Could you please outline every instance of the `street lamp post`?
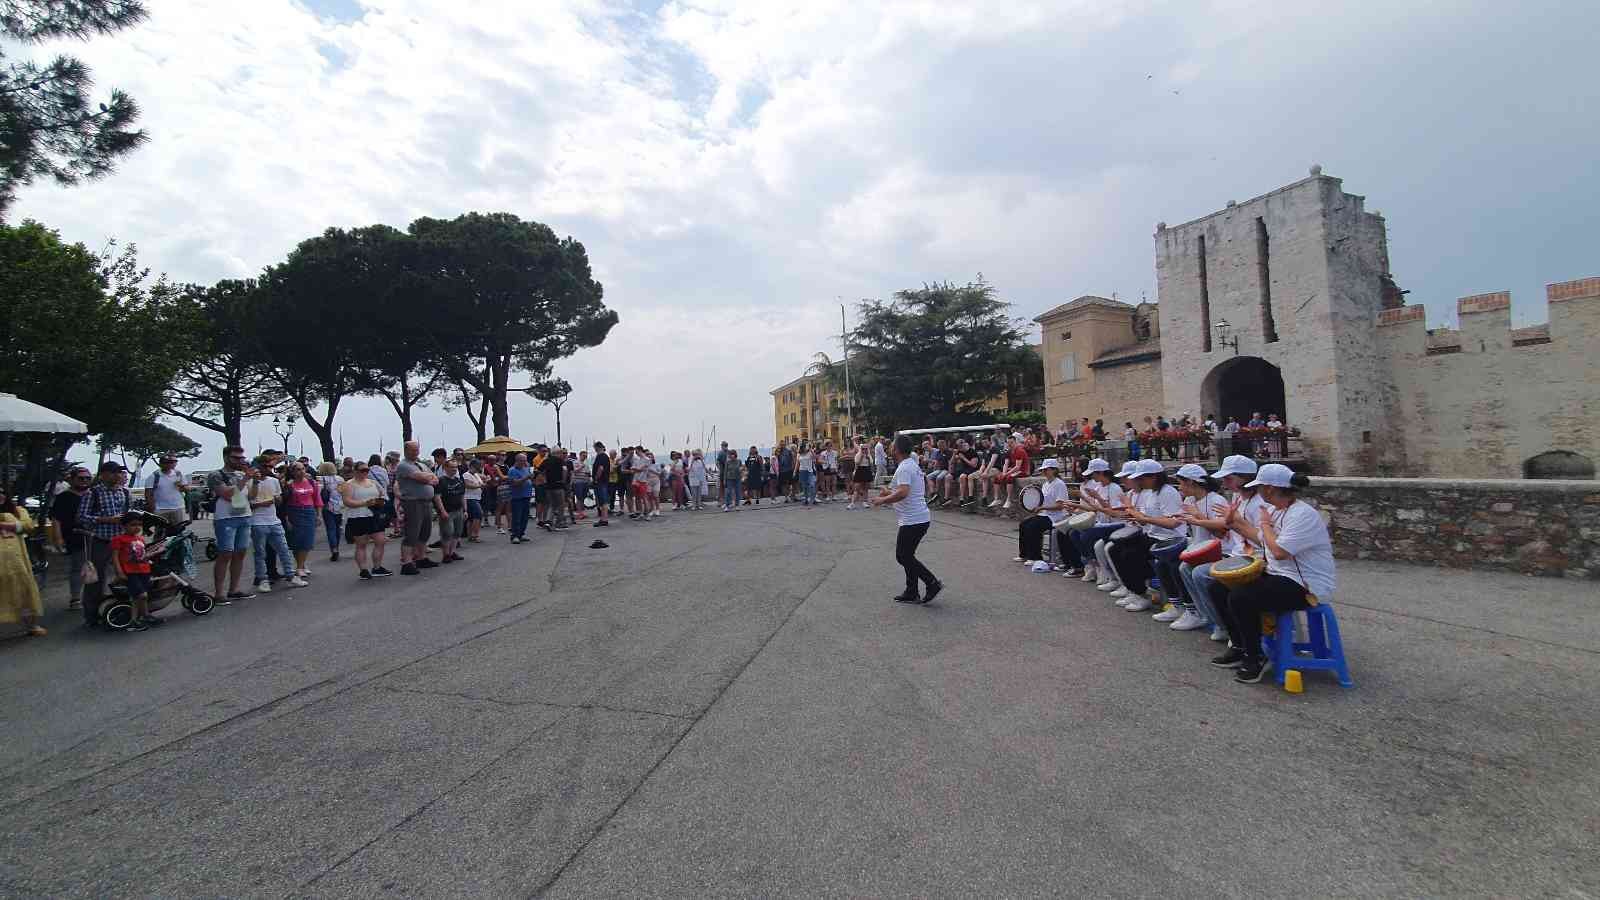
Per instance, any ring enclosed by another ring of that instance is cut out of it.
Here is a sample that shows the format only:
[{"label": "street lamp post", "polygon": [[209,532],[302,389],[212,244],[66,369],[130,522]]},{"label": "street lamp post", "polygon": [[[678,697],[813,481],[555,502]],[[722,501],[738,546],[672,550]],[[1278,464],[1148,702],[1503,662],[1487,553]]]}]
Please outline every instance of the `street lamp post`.
[{"label": "street lamp post", "polygon": [[284,456],[288,457],[288,442],[295,429],[296,419],[295,414],[289,414],[281,420],[275,414],[272,420],[272,426],[274,430],[282,439]]},{"label": "street lamp post", "polygon": [[1222,347],[1231,347],[1237,356],[1239,352],[1238,337],[1231,336],[1231,326],[1225,318],[1217,321],[1214,325],[1217,335],[1217,344]]}]

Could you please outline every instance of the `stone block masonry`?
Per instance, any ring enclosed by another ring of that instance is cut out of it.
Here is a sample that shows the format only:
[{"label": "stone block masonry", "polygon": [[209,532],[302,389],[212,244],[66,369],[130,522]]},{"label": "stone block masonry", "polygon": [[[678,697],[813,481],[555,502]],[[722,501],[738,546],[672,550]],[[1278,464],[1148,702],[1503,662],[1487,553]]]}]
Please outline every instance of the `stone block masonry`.
[{"label": "stone block masonry", "polygon": [[1591,481],[1479,480],[1315,477],[1304,498],[1322,511],[1329,523],[1337,556],[1459,568],[1496,569],[1536,575],[1600,580],[1600,483]]}]

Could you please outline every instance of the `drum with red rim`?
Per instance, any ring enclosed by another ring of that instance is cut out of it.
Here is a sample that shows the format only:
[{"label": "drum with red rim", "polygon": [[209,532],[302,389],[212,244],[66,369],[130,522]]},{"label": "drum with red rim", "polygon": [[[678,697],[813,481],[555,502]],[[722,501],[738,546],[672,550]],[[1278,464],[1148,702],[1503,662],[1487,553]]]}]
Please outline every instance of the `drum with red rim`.
[{"label": "drum with red rim", "polygon": [[1180,561],[1194,566],[1198,566],[1208,563],[1214,563],[1222,559],[1222,540],[1213,538],[1194,545],[1180,555]]}]

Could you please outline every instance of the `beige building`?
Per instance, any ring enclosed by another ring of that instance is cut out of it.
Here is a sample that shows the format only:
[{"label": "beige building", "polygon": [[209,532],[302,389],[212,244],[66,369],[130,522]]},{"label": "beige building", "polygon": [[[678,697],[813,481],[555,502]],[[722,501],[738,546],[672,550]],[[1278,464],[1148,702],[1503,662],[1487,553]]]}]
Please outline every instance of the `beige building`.
[{"label": "beige building", "polygon": [[1407,306],[1390,273],[1385,221],[1316,167],[1309,178],[1178,226],[1157,225],[1155,239],[1159,303],[1134,306],[1098,297],[1082,297],[1037,317],[1044,335],[1047,418],[1053,427],[1084,416],[1104,419],[1108,429],[1155,414],[1216,414],[1219,421],[1275,411],[1303,433],[1305,450],[1315,471],[1338,474],[1509,477],[1552,472],[1591,473],[1600,453],[1600,355],[1591,351],[1600,333],[1600,278],[1549,285],[1549,324],[1512,330],[1504,292],[1460,300],[1460,331],[1426,330],[1422,306]]},{"label": "beige building", "polygon": [[844,391],[833,388],[824,374],[806,374],[772,391],[774,407],[775,438],[777,443],[819,440],[832,440],[836,446],[843,446],[850,433],[850,420]]}]

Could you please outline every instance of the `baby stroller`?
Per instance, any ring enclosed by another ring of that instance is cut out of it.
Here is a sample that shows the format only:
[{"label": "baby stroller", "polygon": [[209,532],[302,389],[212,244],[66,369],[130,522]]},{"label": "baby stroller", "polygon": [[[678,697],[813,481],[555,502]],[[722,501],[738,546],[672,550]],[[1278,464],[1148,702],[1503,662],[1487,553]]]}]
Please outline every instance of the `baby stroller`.
[{"label": "baby stroller", "polygon": [[[187,611],[196,616],[206,615],[214,609],[215,601],[209,594],[193,586],[194,573],[193,547],[198,538],[188,531],[189,521],[174,525],[157,515],[144,512],[143,525],[149,540],[145,553],[151,564],[151,587],[147,597],[148,609],[152,614],[168,606],[177,599]],[[108,627],[119,630],[127,628],[133,621],[134,611],[125,584],[112,584],[103,596],[97,613],[100,621]]]}]

